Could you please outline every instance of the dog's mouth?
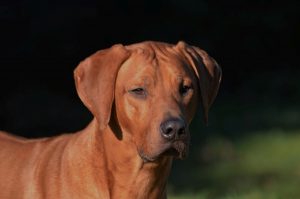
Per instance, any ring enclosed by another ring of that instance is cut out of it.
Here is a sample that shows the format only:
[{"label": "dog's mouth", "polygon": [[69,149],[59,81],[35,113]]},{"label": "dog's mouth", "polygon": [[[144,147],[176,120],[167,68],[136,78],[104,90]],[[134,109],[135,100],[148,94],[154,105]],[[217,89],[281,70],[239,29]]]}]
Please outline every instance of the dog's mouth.
[{"label": "dog's mouth", "polygon": [[182,140],[176,140],[172,142],[167,144],[164,148],[159,154],[154,156],[150,156],[144,153],[143,151],[139,150],[139,155],[145,163],[146,162],[153,162],[157,161],[160,157],[169,156],[169,157],[173,157],[176,159],[181,159],[181,160],[187,157],[188,153],[189,145],[188,141]]},{"label": "dog's mouth", "polygon": [[172,156],[177,159],[183,159],[187,157],[188,153],[189,146],[187,142],[182,140],[175,140],[171,145],[166,151],[161,154],[167,156]]}]

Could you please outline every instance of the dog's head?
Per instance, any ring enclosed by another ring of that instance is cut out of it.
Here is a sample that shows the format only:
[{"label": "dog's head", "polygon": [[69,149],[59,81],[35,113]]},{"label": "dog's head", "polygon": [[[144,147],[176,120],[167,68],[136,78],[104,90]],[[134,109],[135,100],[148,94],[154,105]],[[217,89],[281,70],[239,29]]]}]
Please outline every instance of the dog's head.
[{"label": "dog's head", "polygon": [[153,161],[164,155],[171,155],[182,159],[188,153],[189,133],[188,127],[197,110],[197,106],[201,102],[203,109],[205,122],[207,122],[208,111],[217,93],[221,77],[221,70],[217,63],[204,51],[196,47],[180,42],[176,45],[157,42],[145,42],[127,46],[117,45],[105,50],[99,51],[80,63],[74,72],[77,91],[81,99],[97,120],[100,129],[103,130],[111,125],[111,121],[115,120],[118,125],[122,135],[117,138],[126,139],[135,145],[140,156],[145,161]]}]

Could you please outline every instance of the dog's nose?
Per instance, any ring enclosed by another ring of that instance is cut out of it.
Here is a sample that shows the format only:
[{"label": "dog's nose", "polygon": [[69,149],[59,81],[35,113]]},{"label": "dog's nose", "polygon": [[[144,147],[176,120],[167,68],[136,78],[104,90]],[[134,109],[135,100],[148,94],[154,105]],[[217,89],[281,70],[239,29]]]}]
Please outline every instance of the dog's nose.
[{"label": "dog's nose", "polygon": [[166,139],[171,140],[182,137],[182,136],[186,134],[186,129],[185,131],[186,126],[184,121],[180,119],[171,119],[162,123],[160,127],[161,131],[161,135]]}]

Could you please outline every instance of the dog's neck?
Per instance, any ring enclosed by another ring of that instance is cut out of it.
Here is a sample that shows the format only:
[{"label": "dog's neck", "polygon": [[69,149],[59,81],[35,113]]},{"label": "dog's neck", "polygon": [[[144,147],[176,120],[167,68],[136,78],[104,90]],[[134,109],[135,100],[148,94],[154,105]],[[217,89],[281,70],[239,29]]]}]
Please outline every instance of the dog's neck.
[{"label": "dog's neck", "polygon": [[[100,132],[95,118],[81,134],[89,144],[86,144],[86,150],[90,150],[85,155],[85,159],[89,159],[91,164],[87,166],[89,171],[88,174],[96,175],[90,178],[93,182],[95,184],[94,189],[98,189],[97,191],[101,198],[124,199],[132,198],[141,199],[162,199],[166,198],[166,188],[167,180],[171,167],[172,161],[172,157],[162,157],[157,161],[149,163],[144,163],[142,159],[139,157],[136,146],[132,143],[127,143],[127,141],[118,139],[109,127]],[[87,183],[92,185],[92,182]]]}]

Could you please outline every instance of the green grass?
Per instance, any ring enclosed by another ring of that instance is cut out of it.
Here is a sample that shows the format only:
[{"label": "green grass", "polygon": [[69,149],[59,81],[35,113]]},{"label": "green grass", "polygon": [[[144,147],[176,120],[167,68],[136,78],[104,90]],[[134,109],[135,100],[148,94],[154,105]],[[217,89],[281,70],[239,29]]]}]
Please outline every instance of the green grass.
[{"label": "green grass", "polygon": [[300,199],[300,130],[289,130],[288,132],[280,130],[270,130],[266,132],[258,132],[250,133],[242,138],[231,140],[220,137],[211,138],[202,146],[195,150],[191,155],[196,159],[190,164],[185,167],[184,175],[178,177],[170,181],[169,199],[212,199],[216,198],[221,199]]}]

